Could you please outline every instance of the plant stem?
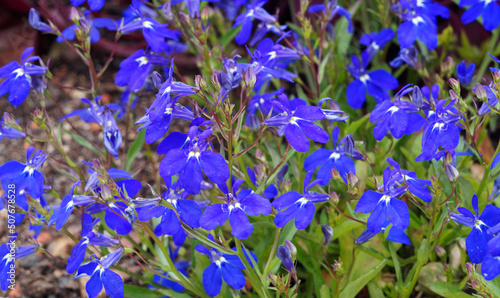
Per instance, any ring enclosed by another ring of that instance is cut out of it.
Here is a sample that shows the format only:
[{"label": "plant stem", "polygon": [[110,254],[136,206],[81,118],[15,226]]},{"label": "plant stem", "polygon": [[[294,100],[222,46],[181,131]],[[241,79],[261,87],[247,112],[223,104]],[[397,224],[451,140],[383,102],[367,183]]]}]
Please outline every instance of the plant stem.
[{"label": "plant stem", "polygon": [[262,283],[261,280],[256,273],[254,269],[249,263],[243,252],[240,240],[236,238],[234,238],[237,249],[238,255],[245,266],[250,277],[250,281],[252,285],[259,295],[259,297],[263,297],[265,298],[270,297],[270,296],[267,290]]}]

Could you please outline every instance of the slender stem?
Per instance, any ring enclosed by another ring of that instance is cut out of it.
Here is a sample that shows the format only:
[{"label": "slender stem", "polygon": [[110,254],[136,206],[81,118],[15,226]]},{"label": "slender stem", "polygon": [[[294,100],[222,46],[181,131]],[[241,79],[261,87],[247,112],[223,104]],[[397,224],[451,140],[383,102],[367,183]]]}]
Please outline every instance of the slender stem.
[{"label": "slender stem", "polygon": [[238,255],[245,266],[250,277],[250,281],[252,285],[259,295],[259,297],[263,297],[265,298],[270,297],[270,295],[267,290],[262,283],[261,280],[256,273],[254,269],[249,263],[242,249],[242,246],[240,240],[236,238],[234,238],[237,249]]},{"label": "slender stem", "polygon": [[[486,70],[490,62],[490,58],[489,57],[485,57],[482,62],[478,70],[477,74],[473,83],[472,82],[472,86],[474,86],[481,81]],[[488,47],[487,52],[492,52],[494,49],[496,44],[499,39],[500,35],[500,29],[497,29],[492,32],[492,36]]]},{"label": "slender stem", "polygon": [[262,280],[264,280],[266,277],[266,273],[267,273],[269,269],[268,268],[275,254],[278,244],[280,232],[281,231],[280,228],[276,227],[275,236],[275,237],[272,248],[262,274],[261,279]]},{"label": "slender stem", "polygon": [[494,155],[495,157],[500,151],[500,141],[492,157],[486,166],[485,169],[481,182],[476,192],[477,195],[480,196],[484,190],[488,181],[488,179],[491,169],[491,165],[494,159]]}]

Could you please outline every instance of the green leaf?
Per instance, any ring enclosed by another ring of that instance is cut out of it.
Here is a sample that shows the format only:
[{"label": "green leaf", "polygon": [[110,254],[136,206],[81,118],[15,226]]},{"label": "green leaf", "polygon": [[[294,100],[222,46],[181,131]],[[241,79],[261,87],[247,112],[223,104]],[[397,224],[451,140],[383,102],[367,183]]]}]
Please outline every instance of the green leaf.
[{"label": "green leaf", "polygon": [[368,115],[366,115],[360,119],[354,122],[350,123],[349,124],[345,131],[345,135],[355,133],[364,123],[368,121],[369,117],[369,113]]},{"label": "green leaf", "polygon": [[229,31],[221,38],[220,42],[223,48],[226,48],[229,43],[231,42],[241,29],[241,25],[237,27],[233,28]]},{"label": "green leaf", "polygon": [[64,129],[64,131],[70,135],[76,142],[85,147],[91,150],[97,154],[105,156],[105,153],[96,148],[88,141],[82,137],[78,135],[72,133]]},{"label": "green leaf", "polygon": [[381,262],[369,272],[361,276],[357,279],[349,283],[341,292],[339,296],[340,297],[346,298],[355,297],[374,277],[378,275],[378,274],[385,266],[388,260],[384,260]]},{"label": "green leaf", "polygon": [[129,285],[125,284],[124,287],[124,295],[125,297],[134,298],[156,298],[164,296],[165,295],[161,293],[156,290],[150,289],[147,288],[134,285]]},{"label": "green leaf", "polygon": [[140,131],[139,132],[136,138],[129,149],[127,153],[127,156],[125,169],[128,173],[130,171],[133,163],[135,159],[140,152],[144,143],[145,135],[146,130],[144,129]]},{"label": "green leaf", "polygon": [[429,286],[429,289],[435,293],[443,297],[458,298],[463,298],[474,297],[470,295],[463,292],[459,289],[457,285],[444,283],[443,282],[439,282],[433,284]]},{"label": "green leaf", "polygon": [[324,283],[320,289],[320,298],[329,298],[331,297],[329,288],[327,288],[329,287],[325,284]]}]

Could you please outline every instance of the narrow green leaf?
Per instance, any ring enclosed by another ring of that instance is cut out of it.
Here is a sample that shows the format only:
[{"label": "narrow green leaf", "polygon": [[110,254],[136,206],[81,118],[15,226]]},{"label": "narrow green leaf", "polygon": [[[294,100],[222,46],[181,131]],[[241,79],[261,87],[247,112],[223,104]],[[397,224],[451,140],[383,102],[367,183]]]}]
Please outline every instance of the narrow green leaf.
[{"label": "narrow green leaf", "polygon": [[463,298],[474,297],[470,295],[463,292],[459,289],[457,285],[440,282],[439,282],[429,286],[429,289],[435,293],[443,297],[458,298]]},{"label": "narrow green leaf", "polygon": [[388,260],[384,260],[381,262],[369,272],[363,275],[357,279],[349,283],[341,292],[339,296],[340,297],[346,298],[355,297],[364,287],[369,282],[384,268]]},{"label": "narrow green leaf", "polygon": [[78,135],[72,133],[64,129],[64,131],[70,135],[76,142],[85,147],[91,150],[97,154],[105,156],[105,153],[96,148],[88,141],[82,137]]},{"label": "narrow green leaf", "polygon": [[135,159],[140,152],[142,148],[144,143],[145,135],[146,130],[144,129],[140,131],[139,132],[136,138],[129,149],[127,153],[127,156],[125,169],[128,173],[130,171],[133,163]]}]

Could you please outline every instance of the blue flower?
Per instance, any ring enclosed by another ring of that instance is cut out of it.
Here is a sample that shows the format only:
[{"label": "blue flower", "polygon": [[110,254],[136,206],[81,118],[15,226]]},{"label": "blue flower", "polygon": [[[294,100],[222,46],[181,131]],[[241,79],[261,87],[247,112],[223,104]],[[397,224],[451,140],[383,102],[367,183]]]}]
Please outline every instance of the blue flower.
[{"label": "blue flower", "polygon": [[5,78],[1,84],[0,82],[0,97],[9,92],[8,101],[15,106],[22,104],[27,97],[30,91],[30,88],[34,88],[33,84],[35,77],[44,74],[47,69],[41,66],[33,65],[32,62],[41,59],[37,56],[28,57],[34,51],[34,47],[27,47],[24,51],[21,57],[21,65],[17,61],[13,61],[6,65],[0,68],[0,78]]},{"label": "blue flower", "polygon": [[294,110],[291,109],[289,101],[286,95],[282,93],[278,95],[278,99],[273,102],[274,105],[284,111],[284,112],[268,119],[263,122],[263,125],[270,126],[277,126],[278,135],[282,136],[285,135],[286,139],[294,149],[300,152],[307,152],[309,149],[309,138],[316,142],[325,143],[328,141],[329,137],[328,133],[318,126],[313,123],[313,121],[321,120],[326,117],[319,107],[300,105]]},{"label": "blue flower", "polygon": [[53,213],[49,220],[48,227],[55,223],[55,227],[58,231],[66,222],[73,210],[75,206],[86,205],[92,204],[96,202],[96,198],[90,196],[80,195],[74,195],[74,191],[75,187],[81,183],[81,181],[77,181],[79,182],[74,183],[69,194],[65,196],[61,203],[60,207]]},{"label": "blue flower", "polygon": [[411,45],[413,46],[411,46],[407,48],[401,48],[399,52],[397,57],[392,60],[389,64],[391,67],[395,68],[399,68],[403,63],[407,63],[409,65],[413,68],[416,68],[418,65],[418,52],[415,46]]},{"label": "blue flower", "polygon": [[421,199],[426,202],[432,202],[432,196],[427,186],[432,186],[431,181],[422,179],[418,179],[416,173],[411,171],[405,170],[400,168],[399,164],[391,158],[387,158],[387,162],[395,168],[391,170],[387,169],[388,173],[384,173],[384,183],[390,187],[406,186],[407,190],[413,195]]},{"label": "blue flower", "polygon": [[[491,87],[487,85],[482,85],[486,92],[487,102],[483,103],[478,111],[478,115],[483,115],[490,112],[491,111],[491,107],[495,107],[498,105],[498,101],[497,97],[493,91],[492,88],[493,86]],[[473,92],[477,91],[476,90],[476,85],[473,89]]]},{"label": "blue flower", "polygon": [[91,28],[87,29],[89,30],[90,43],[95,43],[99,41],[101,36],[98,29],[102,28],[106,28],[108,30],[113,31],[117,30],[117,25],[114,20],[107,18],[101,18],[89,19],[90,11],[84,11],[83,14],[83,18],[80,18],[80,27],[75,24],[68,27],[61,32],[63,36],[59,36],[56,38],[57,42],[64,42],[64,40],[70,41],[75,39],[76,35],[76,31],[81,29],[82,23],[86,24]]},{"label": "blue flower", "polygon": [[200,218],[200,223],[201,227],[207,230],[213,230],[215,227],[223,225],[228,219],[232,228],[231,234],[239,239],[246,239],[253,233],[253,225],[248,221],[248,216],[269,215],[272,211],[272,207],[269,201],[258,194],[253,192],[241,192],[238,195],[237,192],[244,180],[238,179],[233,183],[232,194],[227,189],[226,187],[221,188],[226,195],[226,203],[220,204],[213,204],[207,207]]},{"label": "blue flower", "polygon": [[306,171],[310,171],[320,167],[320,169],[317,174],[317,178],[321,180],[320,185],[326,185],[330,182],[332,169],[336,169],[339,173],[343,180],[347,183],[347,174],[350,172],[356,175],[356,169],[352,158],[359,159],[363,159],[362,155],[357,151],[355,149],[351,158],[345,151],[345,146],[346,138],[351,137],[349,136],[345,137],[337,143],[339,135],[339,128],[335,127],[332,132],[332,141],[334,145],[332,150],[324,148],[320,148],[307,157],[304,162],[304,168]]},{"label": "blue flower", "polygon": [[379,102],[389,99],[389,95],[386,90],[391,90],[397,88],[399,84],[396,78],[394,77],[384,69],[380,69],[367,72],[364,66],[368,64],[368,62],[363,61],[363,65],[360,64],[359,58],[355,56],[351,56],[351,63],[347,67],[348,70],[355,79],[347,86],[346,95],[348,104],[353,108],[357,109],[361,108],[366,100],[366,91],[370,95],[375,97],[376,101]]},{"label": "blue flower", "polygon": [[[146,5],[140,1],[133,0],[129,11],[132,18],[131,20],[119,28],[119,31],[125,34],[133,32],[138,30],[142,30],[143,36],[153,51],[160,53],[166,50],[168,46],[165,37],[173,40],[178,40],[181,34],[178,30],[174,31],[167,29],[168,24],[162,24],[149,16],[147,12],[143,9]],[[124,22],[129,18],[125,18],[123,22]]]},{"label": "blue flower", "polygon": [[26,134],[24,133],[19,125],[10,113],[6,112],[4,112],[4,113],[1,120],[0,121],[0,141],[4,138],[16,139],[17,138],[22,138],[26,137]]},{"label": "blue flower", "polygon": [[337,4],[337,1],[333,0],[328,0],[327,4],[314,4],[309,7],[308,10],[309,13],[323,12],[323,14],[327,19],[329,24],[334,18],[337,14],[346,18],[348,25],[347,29],[348,33],[353,33],[353,27],[351,19],[351,14],[345,9]]},{"label": "blue flower", "polygon": [[25,164],[15,161],[9,161],[0,166],[0,180],[8,184],[15,184],[17,189],[21,190],[26,189],[31,196],[36,199],[42,196],[44,179],[43,174],[38,169],[43,165],[48,155],[41,150],[35,150],[36,147],[30,146],[26,153],[27,163]]},{"label": "blue flower", "polygon": [[[181,292],[185,290],[184,286],[170,279],[165,278],[157,274],[153,275],[153,282],[154,282],[168,288],[172,288],[175,292]],[[182,274],[187,277],[188,277],[187,269],[191,263],[190,261],[178,261],[174,263],[175,268]],[[176,259],[178,253],[179,247],[173,251],[169,245],[169,252],[172,260]],[[162,276],[171,277],[167,272],[161,270],[157,270]],[[155,287],[150,284],[148,288],[155,289]]]},{"label": "blue flower", "polygon": [[113,112],[117,112],[117,118],[123,117],[124,112],[120,105],[115,103],[111,103],[107,105],[100,105],[99,102],[102,96],[98,96],[91,100],[85,98],[81,98],[82,102],[89,105],[89,107],[85,109],[78,109],[71,112],[60,118],[59,121],[63,120],[70,117],[79,116],[81,120],[87,123],[96,123],[102,126],[104,122],[103,114],[106,109],[112,110]]},{"label": "blue flower", "polygon": [[105,3],[105,0],[70,0],[72,6],[79,6],[86,2],[87,1],[90,9],[92,11],[97,11],[101,10]]},{"label": "blue flower", "polygon": [[276,21],[275,17],[271,15],[261,7],[268,1],[256,1],[250,4],[247,4],[247,11],[237,16],[234,24],[233,28],[237,27],[241,24],[241,29],[239,33],[235,36],[235,40],[238,45],[244,45],[248,40],[252,32],[252,28],[253,20],[256,19],[262,22],[269,23],[275,23]]},{"label": "blue flower", "polygon": [[268,23],[259,23],[255,32],[251,40],[250,39],[249,45],[253,47],[257,43],[265,37],[268,33],[272,33],[278,36],[282,36],[282,33],[289,27],[286,25],[282,25],[278,27],[276,25]]},{"label": "blue flower", "polygon": [[364,34],[361,38],[359,42],[367,47],[362,53],[361,55],[364,67],[367,67],[369,62],[370,62],[377,52],[381,49],[389,42],[394,38],[394,32],[391,28],[387,28],[382,30],[378,33],[370,33]]},{"label": "blue flower", "polygon": [[476,65],[472,63],[468,66],[466,66],[466,64],[464,60],[457,65],[456,71],[460,83],[464,85],[468,85],[471,83]]},{"label": "blue flower", "polygon": [[[256,170],[257,171],[263,174],[261,169],[257,166],[254,166],[254,167],[255,171],[250,168],[250,167],[247,166],[247,172],[250,179],[255,187],[256,188],[260,187],[259,186],[255,173]],[[270,184],[264,191],[264,195],[266,199],[271,199],[277,196],[278,194],[278,190],[274,184]],[[239,198],[249,195],[253,193],[253,190],[249,189],[242,189],[240,193],[238,195]],[[259,177],[264,178],[260,174]]]},{"label": "blue flower", "polygon": [[115,80],[116,85],[121,87],[128,86],[132,92],[137,92],[144,84],[151,71],[155,65],[168,65],[169,60],[160,55],[142,49],[137,51],[120,63],[120,68],[116,75]]},{"label": "blue flower", "polygon": [[459,213],[451,213],[450,216],[456,222],[469,227],[473,227],[466,239],[466,246],[467,252],[470,258],[471,262],[478,264],[482,262],[488,253],[488,248],[487,244],[489,240],[493,238],[492,234],[488,233],[488,229],[495,226],[500,223],[500,209],[492,204],[488,204],[479,216],[478,201],[478,197],[473,194],[472,201],[472,206],[476,214],[475,216],[471,211],[463,207],[458,208]]},{"label": "blue flower", "polygon": [[73,248],[70,256],[67,261],[66,271],[71,274],[76,271],[83,261],[85,257],[86,252],[88,245],[108,246],[120,244],[118,240],[97,232],[93,232],[92,229],[96,226],[100,219],[96,219],[92,222],[92,215],[85,213],[82,216],[82,226],[81,239]]},{"label": "blue flower", "polygon": [[189,194],[199,194],[202,180],[202,171],[213,182],[219,185],[225,184],[230,176],[229,168],[223,156],[217,152],[207,151],[209,144],[205,139],[213,132],[211,130],[207,130],[197,136],[194,131],[189,137],[189,146],[186,148],[173,149],[168,152],[160,163],[159,170],[161,176],[165,177],[179,174],[180,187],[185,189]]},{"label": "blue flower", "polygon": [[495,30],[500,24],[500,5],[496,1],[484,0],[461,0],[459,3],[459,7],[472,6],[467,10],[465,11],[461,18],[462,21],[465,25],[472,22],[482,15],[483,19],[483,25],[486,30],[491,31]]},{"label": "blue flower", "polygon": [[[399,243],[408,245],[412,244],[405,232],[405,229],[399,228],[392,226],[389,230],[386,239],[396,243]],[[365,229],[355,241],[355,244],[361,244],[366,242],[375,236],[377,234],[371,232],[367,229]],[[387,220],[382,227],[381,232],[385,233],[390,222]]]},{"label": "blue flower", "polygon": [[107,295],[112,298],[122,298],[124,295],[123,282],[120,276],[108,268],[119,260],[123,253],[123,249],[121,247],[114,252],[103,257],[99,260],[95,255],[91,255],[94,257],[90,262],[80,266],[74,278],[78,278],[84,276],[89,276],[90,278],[85,287],[88,298],[96,298],[101,291],[103,286]]},{"label": "blue flower", "polygon": [[[195,247],[197,251],[210,257],[211,264],[203,271],[203,285],[206,292],[209,296],[217,296],[221,289],[223,279],[231,287],[238,290],[243,288],[246,283],[245,277],[241,270],[247,269],[237,255],[228,254],[224,254],[212,248],[209,249],[199,244]],[[244,249],[244,253],[247,259],[251,259],[250,258],[246,249]],[[209,234],[208,238],[214,242],[213,236]],[[250,252],[251,255],[256,262],[257,260],[256,256]],[[249,261],[250,265],[253,262]]]},{"label": "blue flower", "polygon": [[379,233],[387,220],[395,227],[403,230],[407,228],[410,222],[410,218],[408,206],[403,200],[396,199],[406,191],[406,187],[400,187],[395,184],[392,171],[388,168],[385,169],[383,177],[383,193],[371,190],[366,191],[359,200],[355,208],[354,212],[371,213],[367,221],[367,230],[372,233],[375,234]]},{"label": "blue flower", "polygon": [[285,246],[283,245],[279,245],[279,246],[276,253],[276,257],[281,260],[282,264],[285,266],[286,270],[292,274],[292,275],[296,273],[296,272],[293,261],[291,257],[289,249]]},{"label": "blue flower", "polygon": [[[10,235],[8,243],[5,243],[0,246],[0,289],[3,291],[7,291],[8,287],[12,284],[11,280],[15,279],[15,268],[16,270],[15,260],[31,254],[35,252],[38,245],[34,245],[19,247],[16,246],[16,240],[19,233],[15,233]],[[13,283],[15,284],[15,280]]]},{"label": "blue flower", "polygon": [[[272,100],[279,94],[284,92],[284,88],[281,88],[272,92],[254,95],[250,100],[247,109],[247,116],[245,124],[251,129],[255,130],[259,129],[260,125],[260,120],[258,116],[260,112],[264,115],[268,115],[273,107]],[[272,110],[276,113],[276,108]]]},{"label": "blue flower", "polygon": [[373,133],[376,140],[380,141],[385,137],[388,130],[390,131],[394,138],[398,139],[405,135],[410,135],[421,129],[425,122],[425,119],[418,113],[420,109],[415,103],[408,101],[402,100],[402,97],[412,91],[413,91],[413,99],[418,95],[414,94],[417,93],[416,88],[405,86],[395,96],[394,101],[386,100],[376,105],[370,116],[370,121],[376,124],[373,130]]},{"label": "blue flower", "polygon": [[190,14],[191,19],[196,17],[196,16],[200,17],[200,3],[201,1],[206,2],[210,2],[215,3],[213,2],[218,2],[221,0],[173,0],[171,5],[175,5],[184,2],[186,5]]},{"label": "blue flower", "polygon": [[31,8],[29,14],[29,22],[32,27],[44,33],[53,33],[53,29],[47,24],[43,22],[41,22],[39,13],[33,8]]},{"label": "blue flower", "polygon": [[306,228],[313,219],[315,211],[315,203],[320,203],[328,200],[328,194],[322,194],[309,191],[314,186],[322,181],[318,179],[310,182],[313,172],[309,171],[305,177],[304,184],[303,195],[295,191],[291,191],[284,194],[275,199],[272,204],[279,212],[276,216],[274,221],[276,226],[280,228],[285,226],[289,221],[295,218],[295,224],[296,228],[301,230]]},{"label": "blue flower", "polygon": [[103,131],[104,137],[104,144],[107,149],[109,153],[115,157],[115,159],[118,159],[118,151],[120,147],[122,141],[122,137],[120,131],[117,126],[115,119],[111,111],[107,110],[104,113],[104,133]]},{"label": "blue flower", "polygon": [[437,24],[436,17],[449,18],[449,13],[448,8],[437,3],[433,3],[428,0],[415,1],[413,0],[404,0],[392,6],[392,10],[402,18],[403,22],[399,25],[397,33],[401,48],[408,48],[415,42],[417,38],[425,44],[430,51],[436,48],[438,44],[437,31]]}]

